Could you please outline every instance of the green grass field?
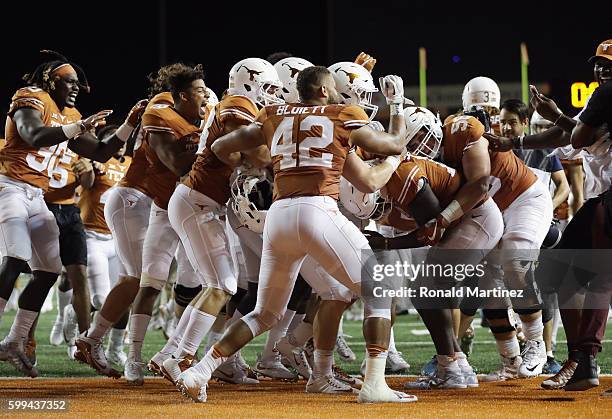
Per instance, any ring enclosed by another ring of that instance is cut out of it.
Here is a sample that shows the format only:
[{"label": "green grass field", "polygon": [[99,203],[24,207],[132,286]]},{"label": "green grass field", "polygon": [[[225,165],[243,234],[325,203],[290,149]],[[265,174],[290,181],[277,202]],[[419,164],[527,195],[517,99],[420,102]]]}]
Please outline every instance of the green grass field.
[{"label": "green grass field", "polygon": [[[65,346],[56,347],[49,344],[49,334],[55,315],[54,311],[43,314],[40,319],[36,333],[37,345],[38,369],[43,377],[74,377],[95,375],[89,367],[68,359]],[[409,374],[418,374],[422,365],[430,359],[434,352],[433,346],[424,326],[416,315],[403,315],[398,317],[394,328],[397,346],[411,366]],[[498,366],[499,360],[492,337],[488,329],[481,328],[479,319],[475,319],[476,335],[474,349],[470,361],[481,373],[495,370]],[[354,321],[344,321],[344,332],[351,337],[346,339],[357,356],[357,361],[352,363],[338,362],[341,366],[351,373],[358,373],[365,350],[361,333],[361,323]],[[165,341],[161,331],[153,330],[147,333],[143,349],[143,359],[148,360],[155,352],[161,348]],[[611,340],[604,342],[604,350],[598,358],[602,373],[612,373],[612,350],[610,346]],[[256,354],[263,349],[264,337],[260,336],[243,350],[244,357],[252,366],[255,362]],[[559,361],[564,360],[566,356],[565,335],[560,327],[556,357]],[[9,312],[2,318],[0,326],[0,336],[5,337],[13,320],[15,312]],[[5,363],[0,363],[0,376],[20,376],[11,366]]]}]

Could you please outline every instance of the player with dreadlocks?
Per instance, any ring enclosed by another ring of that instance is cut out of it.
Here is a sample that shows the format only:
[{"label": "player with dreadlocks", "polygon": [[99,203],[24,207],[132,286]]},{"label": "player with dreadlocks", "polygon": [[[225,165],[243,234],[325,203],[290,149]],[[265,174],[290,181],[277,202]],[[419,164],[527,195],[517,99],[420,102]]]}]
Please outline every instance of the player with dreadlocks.
[{"label": "player with dreadlocks", "polygon": [[68,149],[84,157],[103,162],[108,160],[127,140],[133,129],[131,123],[140,110],[139,106],[132,109],[128,118],[115,134],[101,142],[90,131],[97,126],[105,123],[105,118],[113,111],[105,110],[84,119],[75,107],[75,100],[80,90],[90,91],[85,74],[79,67],[60,54],[52,51],[43,51],[50,59],[42,63],[30,74],[23,77],[28,86],[19,89],[13,96],[6,122],[6,145],[0,152],[0,253],[3,257],[0,267],[0,315],[3,313],[17,277],[29,265],[33,273],[33,278],[20,296],[18,310],[9,334],[0,343],[0,360],[9,361],[17,370],[34,378],[38,373],[24,353],[24,342],[36,318],[49,291],[61,270],[61,262],[59,254],[59,231],[55,218],[44,202],[43,195],[49,188],[51,179],[61,179],[69,174],[59,165]]}]

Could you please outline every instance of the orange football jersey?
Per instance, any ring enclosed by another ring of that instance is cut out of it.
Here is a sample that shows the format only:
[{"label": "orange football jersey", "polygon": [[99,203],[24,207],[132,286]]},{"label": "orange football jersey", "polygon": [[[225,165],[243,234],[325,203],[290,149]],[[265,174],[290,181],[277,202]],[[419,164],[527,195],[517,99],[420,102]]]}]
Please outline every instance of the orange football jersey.
[{"label": "orange football jersey", "polygon": [[[148,106],[142,118],[142,125],[144,133],[143,145],[149,165],[146,172],[146,187],[154,201],[161,208],[166,209],[170,198],[174,190],[179,177],[169,170],[158,157],[154,149],[148,144],[149,136],[154,132],[169,133],[174,137],[174,140],[185,146],[189,143],[197,143],[201,132],[201,129],[185,120],[180,114],[176,112],[171,104],[165,103],[157,103]],[[169,95],[167,92],[160,95]]]},{"label": "orange football jersey", "polygon": [[[144,131],[141,124],[136,140],[131,163],[125,175],[118,185],[124,187],[134,188],[142,192],[147,196],[151,195],[147,188],[146,176],[149,165],[146,152],[147,144],[143,141]],[[173,98],[169,92],[163,92],[153,97],[149,102],[145,110],[149,109],[153,106],[159,104],[168,104],[173,105]]]},{"label": "orange football jersey", "polygon": [[[490,151],[491,169],[489,193],[501,211],[505,210],[514,200],[537,181],[537,177],[513,152],[494,152]],[[462,160],[463,152],[468,149],[481,138],[484,132],[484,127],[475,117],[464,115],[447,117],[443,127],[443,163],[462,171]]]},{"label": "orange football jersey", "polygon": [[425,158],[409,156],[399,166],[385,186],[389,197],[393,202],[393,206],[405,214],[409,216],[410,213],[409,206],[416,196],[419,190],[419,179],[425,179],[440,203],[441,208],[445,208],[452,200],[456,193],[461,188],[461,177],[458,171],[441,163]]},{"label": "orange football jersey", "polygon": [[44,197],[45,201],[51,203],[64,205],[75,204],[75,192],[80,183],[77,179],[72,169],[72,164],[78,160],[78,155],[67,148],[66,149],[59,161],[56,171],[52,172],[52,176],[49,182],[49,188]]},{"label": "orange football jersey", "polygon": [[96,174],[93,186],[88,189],[82,188],[78,205],[80,209],[83,223],[86,229],[105,234],[111,233],[105,221],[104,210],[106,199],[105,193],[113,186],[122,180],[130,165],[131,161],[131,157],[124,157],[123,161],[112,158],[104,164],[104,168],[102,172]]},{"label": "orange football jersey", "polygon": [[43,147],[38,149],[29,145],[20,137],[12,117],[17,110],[25,107],[32,108],[40,112],[43,123],[48,127],[57,127],[75,122],[81,119],[81,115],[76,108],[65,108],[61,111],[46,91],[35,87],[26,87],[18,90],[13,96],[7,117],[5,129],[6,145],[0,152],[0,174],[42,189],[45,193],[49,187],[50,178],[54,180],[54,186],[59,187],[67,185],[70,179],[69,171],[61,163],[69,164],[72,158],[67,149],[67,141],[50,147]]},{"label": "orange football jersey", "polygon": [[350,149],[349,136],[352,130],[360,128],[369,123],[368,117],[361,107],[350,105],[309,106],[298,104],[267,106],[259,112],[256,122],[262,129],[271,152],[274,171],[275,194],[274,200],[299,196],[328,196],[338,199],[340,178],[346,157]]},{"label": "orange football jersey", "polygon": [[212,144],[220,137],[226,134],[225,124],[229,121],[242,125],[248,125],[254,121],[258,111],[255,103],[247,97],[238,95],[227,95],[214,107],[214,116],[201,136],[207,140],[200,142],[197,158],[188,176],[184,181],[185,185],[207,196],[224,206],[231,194],[229,182],[233,169],[221,162],[211,150]]}]

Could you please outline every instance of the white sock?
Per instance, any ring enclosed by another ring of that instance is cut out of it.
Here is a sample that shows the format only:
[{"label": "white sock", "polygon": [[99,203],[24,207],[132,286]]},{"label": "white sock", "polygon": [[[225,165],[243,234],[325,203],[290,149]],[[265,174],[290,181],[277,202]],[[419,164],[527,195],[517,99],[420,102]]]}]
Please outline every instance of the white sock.
[{"label": "white sock", "polygon": [[8,302],[8,300],[4,300],[6,299],[0,297],[0,316],[4,313],[6,306]]},{"label": "white sock", "polygon": [[396,346],[395,345],[394,332],[393,327],[391,327],[390,332],[390,338],[389,343],[388,352],[397,352]]},{"label": "white sock", "polygon": [[547,357],[552,358],[554,358],[554,355],[552,350],[550,350],[546,352]]},{"label": "white sock", "polygon": [[288,341],[292,346],[297,347],[302,347],[313,335],[313,326],[309,323],[303,322],[295,328],[291,333],[286,335],[283,339]]},{"label": "white sock", "polygon": [[114,350],[118,351],[122,351],[123,349],[125,329],[120,329],[112,328],[110,332],[109,337],[108,348]]},{"label": "white sock", "polygon": [[387,351],[381,351],[369,352],[366,346],[367,355],[366,358],[366,364],[364,382],[364,386],[367,385],[378,387],[383,385],[388,387],[385,380],[385,375],[386,361],[388,353]]},{"label": "white sock", "polygon": [[524,334],[527,340],[543,341],[543,330],[544,328],[541,317],[539,317],[532,321],[522,321],[522,330]]},{"label": "white sock", "polygon": [[94,321],[87,332],[87,337],[94,340],[101,341],[105,335],[112,326],[114,324],[106,320],[99,312],[95,317]]},{"label": "white sock", "polygon": [[19,308],[17,312],[13,322],[9,333],[6,339],[8,341],[14,341],[25,340],[28,336],[31,328],[39,313],[35,311],[32,311]]},{"label": "white sock", "polygon": [[342,336],[344,335],[343,330],[343,315],[340,319],[338,330],[338,332],[337,336]]},{"label": "white sock", "polygon": [[216,352],[214,345],[206,354],[204,358],[194,367],[192,367],[196,373],[203,375],[209,380],[214,371],[222,364],[228,359],[228,357],[222,356]]},{"label": "white sock", "polygon": [[296,313],[293,318],[288,328],[288,332],[292,332],[303,320],[305,318],[305,314],[300,314]]},{"label": "white sock", "polygon": [[453,357],[446,355],[436,355],[436,358],[438,362],[438,366],[439,368],[443,368],[447,370],[460,370],[460,367],[457,360]]},{"label": "white sock", "polygon": [[467,369],[471,369],[471,367],[468,362],[467,359],[466,355],[462,352],[455,352],[455,356],[458,366],[463,370]]},{"label": "white sock", "polygon": [[274,348],[276,344],[282,337],[286,335],[289,326],[295,314],[295,311],[287,309],[282,319],[269,331],[261,358],[264,362],[268,361],[272,361],[275,357],[276,353],[274,352]]},{"label": "white sock", "polygon": [[496,343],[498,351],[500,355],[510,359],[514,358],[520,354],[520,348],[518,340],[515,336],[507,340],[497,340],[496,338]]},{"label": "white sock", "polygon": [[73,292],[72,288],[67,291],[62,291],[58,288],[56,293],[57,297],[57,304],[58,310],[57,317],[57,321],[63,321],[64,312],[64,308],[71,303],[72,299]]},{"label": "white sock", "polygon": [[561,324],[560,312],[558,309],[554,309],[553,312],[553,321],[552,334],[552,338],[551,342],[553,346],[556,346],[557,340],[558,330]]},{"label": "white sock", "polygon": [[333,350],[327,350],[315,349],[314,354],[313,378],[318,378],[324,376],[333,375],[332,367],[334,359],[333,356]]},{"label": "white sock", "polygon": [[206,313],[195,308],[193,308],[191,312],[188,325],[175,353],[175,356],[182,357],[188,354],[193,355],[195,354],[204,337],[212,326],[216,319],[216,316]]},{"label": "white sock", "polygon": [[141,362],[141,351],[148,326],[151,316],[147,314],[131,314],[129,324],[129,332],[130,346],[128,354],[128,358],[136,362]]},{"label": "white sock", "polygon": [[164,354],[169,355],[173,354],[177,349],[188,325],[193,306],[188,305],[181,316],[173,333],[164,346],[160,351],[160,352]]}]

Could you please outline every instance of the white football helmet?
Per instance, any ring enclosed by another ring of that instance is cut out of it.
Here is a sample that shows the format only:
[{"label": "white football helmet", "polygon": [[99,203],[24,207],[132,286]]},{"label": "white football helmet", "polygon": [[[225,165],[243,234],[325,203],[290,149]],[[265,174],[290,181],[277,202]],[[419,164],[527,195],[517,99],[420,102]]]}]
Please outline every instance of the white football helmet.
[{"label": "white football helmet", "polygon": [[283,85],[277,92],[277,96],[278,96],[287,103],[294,103],[299,102],[300,98],[297,89],[297,79],[299,72],[305,68],[313,66],[312,63],[304,59],[296,57],[287,57],[274,64],[274,66]]},{"label": "white football helmet", "polygon": [[535,110],[531,117],[530,122],[530,130],[531,134],[536,134],[541,132],[553,126],[553,122],[549,121],[544,118]]},{"label": "white football helmet", "polygon": [[496,82],[489,78],[480,76],[472,79],[465,85],[462,96],[463,108],[465,111],[469,111],[474,106],[492,107],[498,110],[500,109],[500,91]]},{"label": "white football helmet", "polygon": [[341,176],[339,188],[339,199],[342,206],[357,217],[361,219],[368,219],[376,221],[388,215],[392,208],[392,203],[383,198],[379,190],[373,193],[363,193],[356,188],[347,180]]},{"label": "white football helmet", "polygon": [[[233,66],[229,73],[229,86],[228,93],[231,95],[242,95],[248,97],[260,106],[265,106],[275,104],[282,104],[283,100],[276,96],[276,90],[282,88],[282,83],[273,65],[267,61],[259,58],[248,58],[240,61]],[[274,92],[270,92],[273,88]]]},{"label": "white football helmet", "polygon": [[378,91],[375,85],[371,74],[362,66],[352,62],[339,62],[327,67],[335,79],[336,89],[342,98],[344,104],[358,105],[369,112],[369,119],[372,120],[376,114],[378,109],[377,105],[372,104],[372,94]]},{"label": "white football helmet", "polygon": [[238,173],[231,185],[231,192],[232,198],[230,202],[231,207],[241,224],[245,226],[250,230],[261,235],[263,231],[267,210],[272,200],[273,181],[268,171],[264,169],[258,170],[251,170]]},{"label": "white football helmet", "polygon": [[217,96],[214,92],[213,90],[208,87],[206,87],[208,94],[209,92],[209,97],[207,103],[208,105],[215,106],[219,103],[219,100]]},{"label": "white football helmet", "polygon": [[437,156],[441,145],[443,136],[442,125],[439,115],[435,115],[425,107],[416,107],[412,106],[404,109],[404,116],[407,129],[406,135],[409,141],[422,129],[426,129],[426,134],[417,147],[411,151],[412,154],[433,159]]}]

